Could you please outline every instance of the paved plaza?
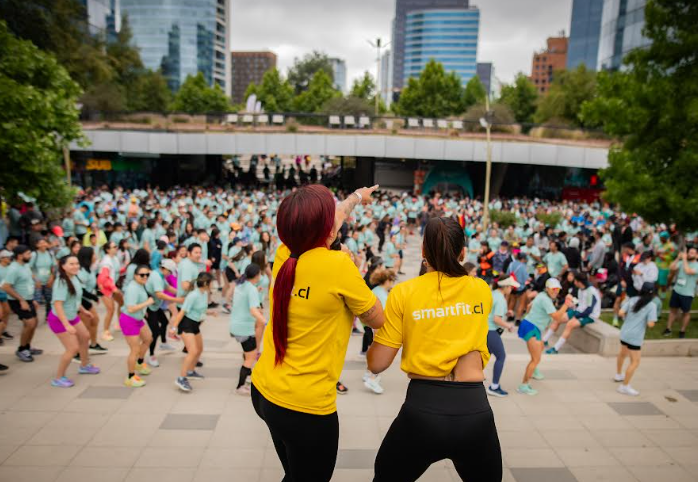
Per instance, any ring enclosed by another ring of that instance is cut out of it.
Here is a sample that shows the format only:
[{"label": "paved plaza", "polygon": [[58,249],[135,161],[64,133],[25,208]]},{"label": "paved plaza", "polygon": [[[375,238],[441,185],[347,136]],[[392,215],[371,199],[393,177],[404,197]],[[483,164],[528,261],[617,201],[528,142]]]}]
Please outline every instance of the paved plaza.
[{"label": "paved plaza", "polygon": [[[68,390],[49,386],[61,349],[58,341],[43,323],[33,344],[47,351],[33,363],[23,365],[13,356],[14,341],[0,348],[0,362],[11,365],[11,370],[0,378],[0,481],[17,482],[99,482],[281,481],[282,471],[265,425],[255,415],[250,400],[234,393],[242,357],[240,345],[228,335],[228,316],[221,314],[202,325],[205,343],[203,381],[193,381],[194,392],[180,393],[173,384],[183,355],[178,351],[159,355],[161,364],[147,379],[147,386],[136,390],[124,387],[126,344],[118,331],[108,354],[92,358],[104,372],[96,376],[77,376],[75,363],[68,369],[77,386]],[[523,343],[512,334],[504,334],[508,355],[501,385],[512,393],[507,399],[491,399],[503,452],[504,481],[528,482],[655,481],[677,482],[698,480],[698,360],[690,358],[644,358],[633,384],[642,393],[636,398],[619,395],[612,380],[616,359],[570,352],[544,357],[541,368],[547,379],[533,384],[541,392],[535,398],[514,393],[528,357]],[[371,481],[376,451],[404,399],[407,381],[396,363],[383,375],[384,395],[375,395],[364,388],[361,379],[366,364],[358,358],[361,338],[353,336],[349,347],[342,380],[349,388],[349,394],[337,397],[340,426],[339,454],[333,481]],[[433,465],[420,481],[459,480],[450,461]],[[419,242],[413,237],[405,257],[411,261],[405,268],[408,277],[418,273]],[[13,318],[9,330],[18,335],[19,325]]]}]

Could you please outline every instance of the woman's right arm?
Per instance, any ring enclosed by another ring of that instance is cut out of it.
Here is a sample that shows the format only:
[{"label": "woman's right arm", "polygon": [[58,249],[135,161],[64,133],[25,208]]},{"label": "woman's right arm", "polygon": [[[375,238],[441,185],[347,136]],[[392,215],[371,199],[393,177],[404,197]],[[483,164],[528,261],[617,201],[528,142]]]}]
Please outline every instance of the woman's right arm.
[{"label": "woman's right arm", "polygon": [[358,315],[358,317],[362,323],[368,326],[373,329],[378,329],[382,327],[385,321],[385,319],[382,305],[379,299],[376,298],[374,305],[370,309],[363,313]]}]

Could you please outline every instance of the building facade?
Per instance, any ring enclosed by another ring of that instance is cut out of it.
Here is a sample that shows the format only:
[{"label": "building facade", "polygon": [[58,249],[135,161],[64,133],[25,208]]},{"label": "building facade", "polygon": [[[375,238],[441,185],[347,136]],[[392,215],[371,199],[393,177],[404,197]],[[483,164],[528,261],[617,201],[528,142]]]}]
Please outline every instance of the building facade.
[{"label": "building facade", "polygon": [[468,0],[396,0],[396,10],[393,22],[392,43],[392,88],[400,91],[410,77],[418,77],[426,64],[432,58],[443,64],[446,70],[456,72],[464,85],[476,74],[476,65],[479,23],[479,9],[469,6]]},{"label": "building facade", "polygon": [[583,64],[590,70],[596,70],[603,6],[603,0],[573,0],[572,13],[570,25],[570,29],[569,46],[567,56],[567,69],[572,70]]},{"label": "building facade", "polygon": [[567,59],[568,41],[568,37],[552,37],[547,39],[547,47],[545,50],[535,53],[533,57],[531,79],[540,94],[544,94],[548,91],[553,80],[554,71],[566,68]]},{"label": "building facade", "polygon": [[120,29],[120,0],[81,0],[81,4],[84,6],[87,16],[87,21],[89,30],[92,35],[100,35],[107,40],[113,40],[115,35]]},{"label": "building facade", "polygon": [[266,51],[252,52],[247,52],[233,51],[231,54],[231,78],[232,82],[231,91],[231,97],[234,103],[246,102],[245,93],[248,86],[252,83],[259,84],[266,72],[276,67],[277,57],[275,53]]},{"label": "building facade", "polygon": [[188,75],[195,75],[201,71],[210,85],[219,85],[227,95],[231,96],[231,81],[229,33],[230,17],[230,0],[120,0],[122,16],[127,15],[133,34],[133,41],[140,51],[144,66],[154,70],[161,69],[171,90],[177,91]]},{"label": "building facade", "polygon": [[650,40],[642,35],[642,30],[644,26],[644,11],[647,0],[604,0],[603,6],[597,65],[597,70],[617,70],[622,69],[622,61],[626,54],[632,50],[650,45]]},{"label": "building facade", "polygon": [[330,58],[330,60],[333,72],[333,82],[335,89],[336,89],[343,93],[348,93],[346,64],[345,60],[337,58]]},{"label": "building facade", "polygon": [[494,90],[494,68],[492,62],[487,62],[485,63],[477,63],[477,68],[476,73],[479,79],[485,88],[486,92],[492,97]]}]

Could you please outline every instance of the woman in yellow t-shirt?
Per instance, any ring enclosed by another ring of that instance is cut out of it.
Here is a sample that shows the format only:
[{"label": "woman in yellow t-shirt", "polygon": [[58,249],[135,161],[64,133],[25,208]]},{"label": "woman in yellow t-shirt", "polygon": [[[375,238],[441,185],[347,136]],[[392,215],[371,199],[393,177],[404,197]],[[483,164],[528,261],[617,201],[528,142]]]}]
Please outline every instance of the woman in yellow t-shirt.
[{"label": "woman in yellow t-shirt", "polygon": [[359,202],[371,202],[371,194],[377,187],[360,189],[336,207],[331,192],[322,185],[310,185],[299,189],[283,199],[277,214],[277,230],[283,245],[278,248],[273,267],[274,282],[270,296],[271,319],[265,330],[262,354],[252,373],[251,395],[255,411],[269,428],[275,448],[286,473],[285,481],[323,482],[331,480],[337,456],[339,429],[336,407],[336,387],[344,362],[354,317],[358,316],[363,323],[375,329],[380,328],[384,322],[382,306],[366,284],[348,253],[327,249],[332,245],[345,218]]},{"label": "woman in yellow t-shirt", "polygon": [[402,346],[401,368],[411,380],[407,391],[406,400],[386,436],[376,457],[374,482],[393,481],[407,482],[417,480],[431,464],[444,459],[451,459],[462,479],[483,482],[502,481],[501,452],[493,416],[483,383],[483,370],[490,357],[487,347],[488,316],[492,306],[492,294],[483,280],[469,276],[461,264],[465,255],[465,239],[463,230],[453,218],[433,218],[426,224],[422,252],[427,269],[424,275],[395,286],[389,295],[385,310],[385,324],[378,332],[367,355],[369,371],[379,374],[388,368]]}]

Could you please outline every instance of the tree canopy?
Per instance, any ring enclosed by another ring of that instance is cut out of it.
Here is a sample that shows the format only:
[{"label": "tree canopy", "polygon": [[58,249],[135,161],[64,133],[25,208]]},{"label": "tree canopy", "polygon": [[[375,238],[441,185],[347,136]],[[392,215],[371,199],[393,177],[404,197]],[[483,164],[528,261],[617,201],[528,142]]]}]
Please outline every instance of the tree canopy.
[{"label": "tree canopy", "polygon": [[535,112],[538,95],[535,86],[525,74],[519,72],[516,76],[513,84],[502,86],[499,102],[509,107],[514,115],[516,122],[523,123],[529,123],[533,122],[533,116]]},{"label": "tree canopy", "polygon": [[403,90],[397,104],[393,107],[400,115],[428,117],[442,117],[462,114],[464,110],[462,89],[460,79],[454,72],[446,73],[442,64],[432,59],[427,64],[418,78],[409,78],[406,86]]},{"label": "tree canopy", "polygon": [[376,93],[376,85],[372,76],[367,70],[361,78],[354,80],[350,93],[350,96],[363,99],[369,101],[373,99]]},{"label": "tree canopy", "polygon": [[294,99],[295,109],[300,112],[319,112],[326,102],[333,98],[343,96],[340,92],[334,89],[332,79],[324,70],[317,70],[313,76],[307,89]]},{"label": "tree canopy", "polygon": [[698,51],[698,3],[691,0],[649,0],[646,6],[644,34],[652,43],[646,48],[634,50],[626,56],[625,63],[627,69],[619,72],[604,72],[599,75],[597,97],[583,105],[582,118],[585,123],[600,124],[607,134],[622,139],[622,144],[613,147],[609,153],[609,167],[602,172],[607,191],[605,195],[610,201],[619,203],[626,212],[636,212],[651,222],[675,223],[680,231],[698,230],[698,116],[698,63],[695,56]]},{"label": "tree canopy", "polygon": [[287,77],[289,82],[293,88],[296,96],[309,89],[311,81],[317,72],[323,70],[333,83],[333,71],[331,62],[327,54],[317,51],[307,54],[301,59],[295,58],[293,67],[289,68]]},{"label": "tree canopy", "polygon": [[195,76],[188,75],[184,82],[175,96],[171,109],[176,112],[184,112],[189,114],[220,113],[226,112],[230,110],[230,103],[219,85],[211,87],[207,84],[206,79],[201,71]]},{"label": "tree canopy", "polygon": [[554,73],[553,81],[548,93],[540,98],[537,110],[534,116],[534,121],[539,124],[548,123],[565,123],[580,127],[594,127],[593,123],[588,119],[584,122],[580,116],[582,104],[594,97],[596,90],[596,73],[587,69],[583,63],[571,71],[561,70]]},{"label": "tree canopy", "polygon": [[467,109],[472,106],[479,103],[483,103],[487,94],[485,87],[477,76],[473,76],[468,82],[463,92],[463,108]]},{"label": "tree canopy", "polygon": [[20,192],[37,199],[38,203],[44,207],[63,206],[69,204],[73,194],[66,181],[63,167],[63,147],[75,140],[82,140],[82,131],[78,118],[79,114],[76,104],[81,91],[80,87],[50,53],[42,52],[29,41],[19,40],[9,31],[5,22],[0,20],[0,92],[0,124],[2,128],[0,139],[0,188],[1,195],[12,202],[17,200]]},{"label": "tree canopy", "polygon": [[277,68],[273,68],[265,73],[260,84],[250,84],[247,89],[244,97],[247,98],[251,95],[255,94],[265,110],[268,112],[288,112],[292,110],[293,106],[293,89],[287,80],[283,79]]}]

